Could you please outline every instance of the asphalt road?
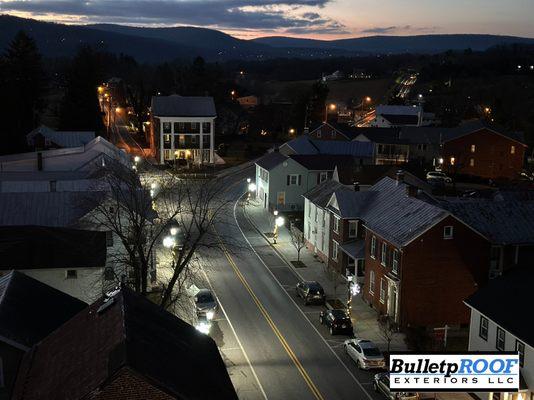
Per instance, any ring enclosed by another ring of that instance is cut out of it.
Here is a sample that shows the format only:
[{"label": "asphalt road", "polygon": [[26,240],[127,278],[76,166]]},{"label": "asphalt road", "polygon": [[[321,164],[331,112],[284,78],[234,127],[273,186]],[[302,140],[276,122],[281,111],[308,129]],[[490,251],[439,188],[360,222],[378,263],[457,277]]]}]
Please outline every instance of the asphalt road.
[{"label": "asphalt road", "polygon": [[[205,272],[221,306],[211,332],[226,359],[230,359],[239,376],[232,376],[240,398],[294,399],[363,399],[380,398],[372,389],[372,373],[357,370],[342,350],[343,337],[332,339],[327,336],[326,329],[318,324],[319,307],[304,307],[295,301],[294,286],[298,278],[248,222],[235,202],[245,190],[245,177],[253,175],[250,169],[227,179],[229,189],[226,195],[234,201],[224,211],[215,225],[221,239],[221,248],[202,251],[199,255]],[[241,391],[238,383],[244,380],[247,384]]]}]

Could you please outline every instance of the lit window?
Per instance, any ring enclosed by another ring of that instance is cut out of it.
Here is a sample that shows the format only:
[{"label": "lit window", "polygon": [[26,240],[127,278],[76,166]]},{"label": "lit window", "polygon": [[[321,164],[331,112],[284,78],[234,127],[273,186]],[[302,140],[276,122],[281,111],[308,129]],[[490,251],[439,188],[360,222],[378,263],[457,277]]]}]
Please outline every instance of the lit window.
[{"label": "lit window", "polygon": [[450,163],[451,165],[455,165],[455,157],[451,157],[450,159]]},{"label": "lit window", "polygon": [[332,259],[337,260],[338,256],[338,243],[334,240],[331,242],[333,243],[332,250]]},{"label": "lit window", "polygon": [[376,237],[374,236],[372,236],[371,240],[371,244],[370,255],[372,259],[376,258]]},{"label": "lit window", "polygon": [[487,341],[488,337],[488,319],[486,318],[481,316],[480,318],[479,333],[480,338],[481,338]]},{"label": "lit window", "polygon": [[513,144],[510,149],[510,154],[515,154],[515,147]]},{"label": "lit window", "polygon": [[516,341],[515,351],[518,353],[519,357],[520,366],[522,367],[524,366],[525,344],[517,340]]},{"label": "lit window", "polygon": [[443,232],[443,238],[446,239],[452,239],[453,237],[453,226],[445,226]]},{"label": "lit window", "polygon": [[470,167],[474,167],[475,165],[475,160],[474,158],[470,158],[470,159],[469,163]]},{"label": "lit window", "polygon": [[171,134],[172,126],[170,122],[163,122],[163,133]]},{"label": "lit window", "polygon": [[340,218],[338,216],[334,216],[334,220],[333,227],[334,232],[339,233],[339,226]]},{"label": "lit window", "polygon": [[504,351],[505,347],[505,332],[502,328],[498,327],[497,326],[496,342],[496,346],[497,350],[502,351]]},{"label": "lit window", "polygon": [[382,242],[381,251],[381,265],[386,266],[387,262],[387,244],[384,242]]},{"label": "lit window", "polygon": [[374,294],[375,284],[375,274],[373,270],[370,271],[370,277],[369,292],[372,296]]},{"label": "lit window", "polygon": [[387,285],[386,281],[382,278],[381,277],[380,286],[380,302],[383,303],[385,302],[386,294],[386,289]]},{"label": "lit window", "polygon": [[472,144],[471,147],[471,153],[475,153],[476,149],[476,145]]},{"label": "lit window", "polygon": [[395,249],[393,252],[392,263],[392,272],[396,274],[398,274],[399,255],[399,250]]},{"label": "lit window", "polygon": [[349,221],[349,237],[352,238],[356,237],[357,235],[357,221]]}]

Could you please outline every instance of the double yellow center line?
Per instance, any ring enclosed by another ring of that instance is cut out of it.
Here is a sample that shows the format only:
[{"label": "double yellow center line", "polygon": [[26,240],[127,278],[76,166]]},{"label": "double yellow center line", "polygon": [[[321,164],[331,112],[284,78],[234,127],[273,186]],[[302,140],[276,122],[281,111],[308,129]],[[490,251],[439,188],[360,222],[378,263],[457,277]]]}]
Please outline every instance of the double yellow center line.
[{"label": "double yellow center line", "polygon": [[291,359],[306,383],[317,400],[324,400],[322,395],[287,342],[263,305],[256,295],[251,287],[237,266],[214,226],[215,232],[222,250],[231,266],[239,279],[247,290],[263,316],[280,342],[282,346]]}]

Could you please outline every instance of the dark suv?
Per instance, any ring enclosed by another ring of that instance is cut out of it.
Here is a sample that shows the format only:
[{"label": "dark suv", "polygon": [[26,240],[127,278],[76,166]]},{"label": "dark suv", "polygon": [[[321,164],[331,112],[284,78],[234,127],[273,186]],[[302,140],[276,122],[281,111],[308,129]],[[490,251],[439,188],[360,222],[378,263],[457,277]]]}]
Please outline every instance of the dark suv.
[{"label": "dark suv", "polygon": [[328,328],[331,335],[334,335],[340,333],[345,334],[351,336],[353,335],[353,329],[352,322],[348,313],[345,309],[335,309],[329,310],[321,311],[320,316],[320,323],[324,325]]},{"label": "dark suv", "polygon": [[313,303],[324,305],[326,297],[324,291],[322,287],[318,282],[314,281],[301,281],[296,286],[296,292],[297,296],[303,298],[306,305]]}]

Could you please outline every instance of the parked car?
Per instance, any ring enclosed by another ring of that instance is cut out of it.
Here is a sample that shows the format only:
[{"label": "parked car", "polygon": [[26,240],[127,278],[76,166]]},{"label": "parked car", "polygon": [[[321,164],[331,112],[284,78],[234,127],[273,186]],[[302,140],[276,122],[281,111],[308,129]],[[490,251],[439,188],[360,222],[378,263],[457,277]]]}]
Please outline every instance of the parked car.
[{"label": "parked car", "polygon": [[452,178],[449,177],[444,173],[440,171],[429,171],[426,175],[427,182],[428,181],[442,181],[446,183],[452,183]]},{"label": "parked car", "polygon": [[383,394],[387,399],[394,400],[419,400],[419,396],[418,393],[408,392],[390,392],[390,382],[389,373],[379,373],[374,376],[374,380],[373,385],[375,391]]},{"label": "parked car", "polygon": [[208,320],[213,319],[217,308],[217,302],[211,291],[208,289],[200,289],[195,296],[195,303],[197,315],[205,315]]},{"label": "parked car", "polygon": [[345,352],[355,361],[357,366],[361,369],[385,369],[385,360],[382,353],[372,341],[363,339],[349,339],[344,342]]},{"label": "parked car", "polygon": [[329,330],[330,334],[333,335],[340,333],[348,335],[353,335],[353,329],[352,322],[348,313],[345,309],[328,309],[330,310],[321,311],[319,319],[321,324],[325,325]]},{"label": "parked car", "polygon": [[326,298],[324,291],[322,287],[318,282],[314,281],[301,281],[296,286],[296,294],[304,300],[305,306],[311,303],[315,303],[324,305]]}]

